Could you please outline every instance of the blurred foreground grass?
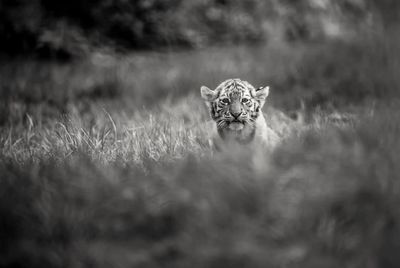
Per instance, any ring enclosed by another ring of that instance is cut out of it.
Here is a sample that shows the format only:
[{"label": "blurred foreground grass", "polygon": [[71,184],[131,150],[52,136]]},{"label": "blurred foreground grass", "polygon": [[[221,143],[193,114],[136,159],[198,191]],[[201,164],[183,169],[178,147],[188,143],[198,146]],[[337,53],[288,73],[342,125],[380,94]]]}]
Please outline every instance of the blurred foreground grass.
[{"label": "blurred foreground grass", "polygon": [[89,129],[75,121],[55,121],[53,126],[38,127],[33,119],[22,133],[1,134],[0,171],[0,209],[1,251],[0,266],[5,267],[166,267],[265,267],[395,267],[400,263],[397,256],[399,232],[398,226],[399,170],[398,160],[400,125],[400,110],[396,107],[378,109],[353,124],[334,124],[324,120],[324,116],[316,117],[302,132],[288,138],[272,155],[261,153],[255,161],[245,152],[233,152],[229,155],[212,155],[207,142],[207,134],[202,127],[191,128],[185,124],[185,115],[192,121],[200,117],[192,108],[179,116],[148,114],[148,118],[139,116],[132,119],[112,119],[106,114],[99,115],[100,120]]},{"label": "blurred foreground grass", "polygon": [[[353,50],[342,44],[312,50],[303,47],[292,49],[288,47],[214,49],[203,51],[162,54],[134,55],[124,58],[96,55],[88,61],[65,65],[36,63],[11,63],[8,68],[2,67],[1,93],[3,102],[0,136],[0,267],[241,267],[398,267],[400,263],[397,253],[399,249],[399,168],[398,161],[400,125],[400,111],[397,100],[385,101],[396,96],[397,81],[393,71],[394,61],[382,61],[379,68],[367,68],[368,64],[384,52],[366,48],[356,55],[344,53]],[[272,127],[283,135],[283,142],[273,153],[257,152],[257,158],[249,157],[248,152],[233,152],[229,155],[212,153],[208,142],[207,113],[197,94],[200,84],[214,86],[226,77],[240,77],[258,85],[271,81],[272,87],[269,105],[287,109],[296,107],[302,98],[311,109],[306,115],[306,120],[293,131],[272,118],[280,113],[272,108],[266,110]],[[365,73],[363,77],[354,76],[357,83],[346,83],[346,70],[357,71],[357,64]],[[341,46],[343,50],[324,59],[320,56]],[[345,122],[344,111],[350,110],[348,104],[352,104],[352,120]],[[367,98],[376,102],[374,106],[361,106]],[[368,76],[367,70],[379,72]],[[358,95],[359,103],[350,97]],[[347,61],[349,56],[360,61]],[[319,59],[319,68],[314,67]]]}]

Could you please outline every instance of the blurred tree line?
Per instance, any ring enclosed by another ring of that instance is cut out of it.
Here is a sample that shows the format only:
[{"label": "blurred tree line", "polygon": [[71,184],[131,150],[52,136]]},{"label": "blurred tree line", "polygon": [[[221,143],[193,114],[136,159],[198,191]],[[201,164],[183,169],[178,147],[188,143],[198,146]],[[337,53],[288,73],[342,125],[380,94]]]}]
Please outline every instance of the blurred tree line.
[{"label": "blurred tree line", "polygon": [[201,47],[214,44],[261,42],[277,36],[285,40],[306,40],[322,38],[329,34],[336,35],[341,33],[340,29],[349,29],[348,26],[363,25],[368,22],[388,28],[398,22],[400,1],[396,0],[224,0],[193,0],[189,1],[177,0],[64,0],[57,1],[48,0],[1,0],[0,5],[0,54],[11,56],[34,54],[43,58],[47,57],[65,59],[75,56],[86,54],[91,47],[108,46],[120,49],[155,49],[165,47]]}]

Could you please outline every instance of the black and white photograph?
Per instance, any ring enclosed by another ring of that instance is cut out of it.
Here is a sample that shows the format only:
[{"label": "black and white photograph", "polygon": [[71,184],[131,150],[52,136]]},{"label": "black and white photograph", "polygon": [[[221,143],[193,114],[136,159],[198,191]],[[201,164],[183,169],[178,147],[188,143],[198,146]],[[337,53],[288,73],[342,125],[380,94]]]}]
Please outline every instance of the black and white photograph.
[{"label": "black and white photograph", "polygon": [[399,268],[400,262],[400,0],[0,0],[0,268],[369,268]]}]

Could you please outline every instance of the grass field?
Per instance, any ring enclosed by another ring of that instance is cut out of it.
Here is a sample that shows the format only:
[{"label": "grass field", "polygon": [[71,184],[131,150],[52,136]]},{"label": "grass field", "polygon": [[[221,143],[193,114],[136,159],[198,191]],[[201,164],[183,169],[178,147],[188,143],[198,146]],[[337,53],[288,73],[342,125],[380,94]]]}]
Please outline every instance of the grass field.
[{"label": "grass field", "polygon": [[[358,78],[357,83],[343,85],[343,55],[325,59],[319,69],[334,69],[333,73],[310,72],[313,62],[306,47],[263,47],[213,48],[201,51],[137,54],[124,57],[96,54],[86,61],[61,65],[53,63],[15,62],[1,68],[2,103],[0,137],[0,267],[326,267],[398,267],[400,260],[397,254],[399,247],[398,203],[400,194],[398,155],[400,147],[400,109],[395,99],[383,100],[370,84],[396,85],[396,77],[385,84],[392,63],[372,70],[386,73]],[[281,113],[273,108],[266,109],[271,126],[283,136],[281,145],[272,153],[257,151],[258,159],[250,158],[247,152],[233,152],[229,155],[213,153],[209,145],[208,114],[198,95],[201,84],[212,87],[227,77],[241,77],[257,85],[272,84],[271,95],[267,105],[289,113],[295,110],[306,118],[294,128],[275,119]],[[365,93],[361,88],[349,89],[348,96],[338,89],[341,82],[344,87],[370,85]],[[365,71],[369,61],[359,56],[364,64],[360,67]],[[354,102],[354,92],[360,95],[361,102]],[[301,100],[306,103],[306,110],[299,110]],[[325,102],[330,96],[333,102]]]}]

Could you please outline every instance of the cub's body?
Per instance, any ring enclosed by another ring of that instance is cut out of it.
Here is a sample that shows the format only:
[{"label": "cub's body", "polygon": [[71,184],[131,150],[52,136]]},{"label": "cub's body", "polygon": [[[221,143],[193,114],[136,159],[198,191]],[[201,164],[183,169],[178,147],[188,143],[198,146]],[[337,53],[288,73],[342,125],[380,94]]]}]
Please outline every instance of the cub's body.
[{"label": "cub's body", "polygon": [[[269,127],[267,125],[265,118],[262,113],[256,120],[254,130],[249,137],[249,133],[252,131],[248,127],[244,127],[243,131],[233,132],[229,130],[219,131],[218,130],[214,123],[210,126],[212,133],[212,143],[213,147],[219,151],[223,151],[228,150],[234,148],[240,150],[244,148],[252,150],[263,149],[272,149],[279,143],[280,139],[276,132]],[[250,137],[252,138],[248,141],[244,141]]]}]

